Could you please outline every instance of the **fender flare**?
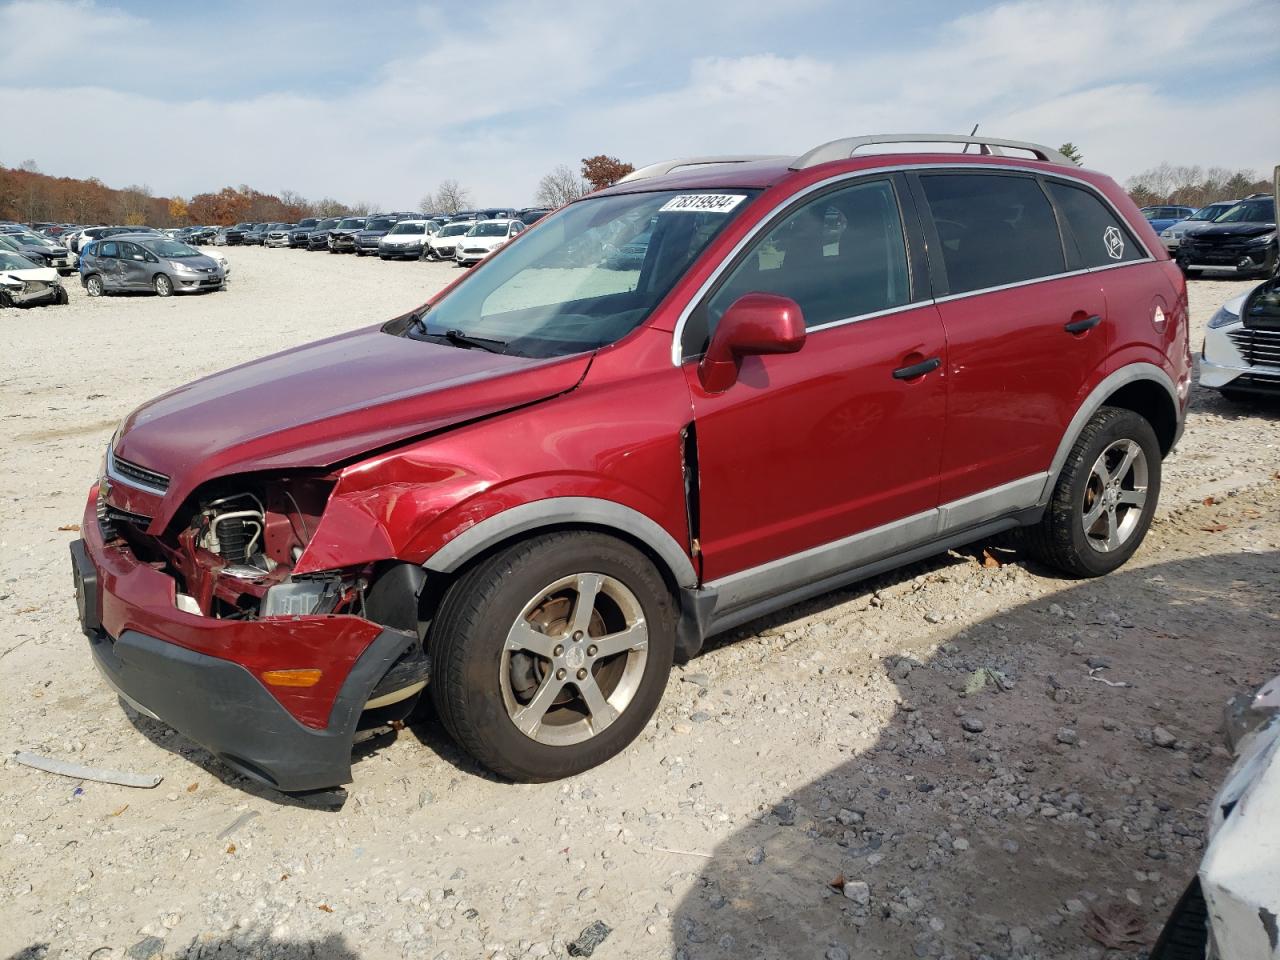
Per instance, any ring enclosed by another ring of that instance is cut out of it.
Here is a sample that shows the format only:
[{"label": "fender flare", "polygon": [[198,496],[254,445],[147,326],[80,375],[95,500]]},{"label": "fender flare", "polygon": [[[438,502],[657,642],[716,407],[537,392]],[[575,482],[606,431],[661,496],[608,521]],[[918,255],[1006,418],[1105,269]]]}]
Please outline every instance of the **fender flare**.
[{"label": "fender flare", "polygon": [[1135,362],[1120,368],[1106,377],[1091,391],[1077,410],[1065,431],[1051,463],[1045,485],[1036,506],[1044,506],[1049,502],[1061,471],[1069,454],[1087,423],[1111,395],[1127,384],[1144,380],[1155,382],[1164,388],[1178,419],[1180,432],[1183,418],[1175,385],[1166,372],[1154,364],[1146,362]]},{"label": "fender flare", "polygon": [[449,541],[424,562],[429,571],[452,573],[483,552],[511,538],[542,528],[564,525],[591,526],[619,532],[646,545],[658,556],[680,587],[691,589],[697,586],[697,574],[685,549],[661,526],[645,514],[617,502],[593,497],[555,497],[528,502],[493,515],[469,528]]}]

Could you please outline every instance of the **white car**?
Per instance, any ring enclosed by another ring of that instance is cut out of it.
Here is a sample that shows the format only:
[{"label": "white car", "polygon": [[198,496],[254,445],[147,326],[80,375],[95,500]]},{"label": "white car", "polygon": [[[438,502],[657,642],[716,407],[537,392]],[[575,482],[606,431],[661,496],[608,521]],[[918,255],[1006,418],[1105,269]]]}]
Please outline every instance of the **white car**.
[{"label": "white car", "polygon": [[523,222],[516,219],[494,219],[477,221],[458,242],[455,258],[459,266],[469,266],[479,262],[496,250],[503,246],[526,228]]},{"label": "white car", "polygon": [[429,222],[424,220],[402,220],[395,224],[379,242],[378,256],[382,259],[419,259],[423,253],[425,246],[429,239]]},{"label": "white car", "polygon": [[[1242,400],[1254,395],[1267,394],[1280,395],[1280,326],[1273,323],[1246,326],[1241,315],[1247,292],[1228,301],[1212,316],[1207,325],[1200,360],[1200,385],[1218,390],[1229,400]],[[1278,294],[1273,293],[1269,296],[1274,300]]]},{"label": "white car", "polygon": [[1209,808],[1206,848],[1195,879],[1178,903],[1150,955],[1151,960],[1173,960],[1193,956],[1214,960],[1274,960],[1277,955],[1277,918],[1280,914],[1280,676],[1267,683],[1241,710],[1228,705],[1227,722],[1229,736],[1238,735],[1234,745],[1235,762]]},{"label": "white car", "polygon": [[48,304],[67,304],[68,296],[57,269],[49,267],[38,267],[21,255],[0,249],[0,307],[29,306]]},{"label": "white car", "polygon": [[439,231],[429,238],[426,255],[429,259],[454,260],[458,243],[473,225],[473,221],[465,221],[445,224]]},{"label": "white car", "polygon": [[269,227],[264,242],[264,246],[275,248],[289,247],[289,233],[294,228],[294,224],[278,223],[272,223]]}]

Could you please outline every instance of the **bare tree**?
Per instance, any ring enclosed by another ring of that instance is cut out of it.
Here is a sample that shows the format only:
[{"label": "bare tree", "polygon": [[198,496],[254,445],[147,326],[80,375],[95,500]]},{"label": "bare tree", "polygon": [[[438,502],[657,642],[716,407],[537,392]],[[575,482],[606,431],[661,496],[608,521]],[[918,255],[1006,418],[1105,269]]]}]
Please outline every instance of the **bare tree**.
[{"label": "bare tree", "polygon": [[439,212],[452,215],[467,207],[472,201],[470,191],[453,178],[442,181],[435,192],[425,195],[421,202],[425,212]]},{"label": "bare tree", "polygon": [[569,166],[562,163],[540,179],[534,198],[535,203],[556,208],[579,198],[591,191],[591,185]]}]

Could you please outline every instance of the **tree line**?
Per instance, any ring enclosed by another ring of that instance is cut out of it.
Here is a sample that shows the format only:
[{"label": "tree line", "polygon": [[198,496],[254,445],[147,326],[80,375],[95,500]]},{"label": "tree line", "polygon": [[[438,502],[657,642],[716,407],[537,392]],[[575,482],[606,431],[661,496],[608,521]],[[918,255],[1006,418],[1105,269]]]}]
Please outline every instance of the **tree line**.
[{"label": "tree line", "polygon": [[[45,175],[31,159],[12,169],[0,164],[0,220],[33,222],[111,223],[174,226],[193,224],[227,225],[244,221],[273,221],[296,222],[304,217],[357,216],[375,212],[375,206],[369,202],[345,203],[329,197],[311,201],[295,192],[265,193],[244,184],[190,197],[155,197],[147,185],[134,184],[121,188],[108,187],[96,178],[80,179]],[[1129,178],[1124,186],[1138,205],[1175,204],[1197,207],[1214,201],[1235,199],[1271,189],[1270,181],[1250,170],[1165,163]],[[613,184],[636,169],[628,162],[600,153],[583,159],[577,168],[563,163],[541,178],[534,199],[537,204],[554,208]],[[420,200],[422,211],[453,214],[474,204],[473,192],[455,179],[446,179]],[[1076,163],[1084,162],[1079,148],[1069,142],[1059,149]]]}]

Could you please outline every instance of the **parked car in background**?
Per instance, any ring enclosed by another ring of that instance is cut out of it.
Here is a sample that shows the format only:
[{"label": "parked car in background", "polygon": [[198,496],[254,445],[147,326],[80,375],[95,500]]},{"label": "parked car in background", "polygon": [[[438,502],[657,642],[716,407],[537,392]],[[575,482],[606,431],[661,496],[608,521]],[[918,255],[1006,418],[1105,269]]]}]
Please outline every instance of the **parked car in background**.
[{"label": "parked car in background", "polygon": [[297,223],[293,229],[289,231],[288,244],[290,248],[306,247],[311,233],[320,222],[320,218],[304,218]]},{"label": "parked car in background", "polygon": [[342,220],[339,216],[321,219],[307,237],[307,249],[311,251],[328,249],[329,232],[338,227]]},{"label": "parked car in background", "polygon": [[1271,195],[1257,194],[1237,203],[1211,223],[1195,227],[1184,233],[1177,252],[1177,261],[1189,278],[1205,273],[1233,275],[1243,277],[1267,277],[1275,275],[1280,258],[1277,254],[1277,227],[1275,199]]},{"label": "parked car in background", "polygon": [[1141,208],[1141,212],[1154,230],[1158,233],[1174,223],[1186,218],[1194,213],[1194,208],[1178,205],[1161,205],[1159,206],[1149,206]]},{"label": "parked car in background", "polygon": [[178,237],[184,242],[195,245],[208,245],[212,242],[219,228],[211,226],[193,226],[187,229],[184,235]]},{"label": "parked car in background", "polygon": [[536,208],[525,208],[517,212],[516,217],[528,226],[533,224],[553,211],[549,208]]},{"label": "parked car in background", "polygon": [[[121,422],[89,491],[71,560],[86,650],[114,690],[245,776],[279,791],[312,790],[349,782],[355,731],[402,720],[425,692],[454,741],[498,776],[528,783],[569,777],[606,762],[649,727],[675,662],[697,657],[707,638],[874,574],[1023,526],[1028,553],[1071,577],[1099,577],[1123,566],[1141,545],[1159,503],[1162,463],[1181,435],[1191,382],[1185,281],[1121,187],[1047,147],[982,138],[930,135],[913,139],[979,145],[983,153],[854,154],[893,138],[850,138],[821,145],[798,157],[657,163],[565,207],[415,311],[206,377],[148,402]],[[647,257],[628,273],[601,266],[607,251],[651,227]]]},{"label": "parked car in background", "polygon": [[349,217],[341,220],[338,226],[328,231],[328,248],[331,253],[350,253],[356,249],[356,235],[365,228],[368,219],[364,217]]},{"label": "parked car in background", "polygon": [[242,239],[242,244],[264,246],[266,237],[273,225],[269,222],[262,222],[254,225],[250,230],[246,231]]},{"label": "parked car in background", "polygon": [[254,222],[243,222],[233,226],[227,230],[226,237],[227,245],[240,245],[244,243],[245,238],[249,232],[259,225]]},{"label": "parked car in background", "polygon": [[212,246],[226,246],[229,244],[228,235],[232,228],[230,227],[218,227],[210,241]]},{"label": "parked car in background", "polygon": [[517,236],[525,229],[524,223],[517,219],[491,219],[476,222],[458,241],[455,257],[457,264],[461,266],[472,266],[502,247]]},{"label": "parked car in background", "polygon": [[414,219],[406,219],[398,222],[381,238],[378,248],[378,254],[383,260],[398,259],[410,259],[417,260],[421,258],[428,236],[429,221]]},{"label": "parked car in background", "polygon": [[54,304],[67,304],[68,296],[57,270],[50,267],[41,266],[22,255],[5,249],[0,249],[0,307],[21,307]]},{"label": "parked car in background", "polygon": [[226,274],[220,261],[180,241],[144,234],[125,234],[95,241],[82,257],[80,266],[81,282],[89,296],[96,297],[106,293],[151,290],[162,298],[176,293],[223,290]]},{"label": "parked car in background", "polygon": [[16,226],[0,226],[0,233],[18,246],[22,255],[39,266],[53,268],[63,275],[68,275],[75,270],[68,250],[63,246],[24,227]]},{"label": "parked car in background", "polygon": [[621,246],[608,250],[603,262],[606,267],[616,270],[639,270],[645,258],[652,235],[649,230],[638,235]]},{"label": "parked car in background", "polygon": [[1263,395],[1280,396],[1280,279],[1273,280],[1226,302],[1210,319],[1206,327],[1200,360],[1200,385],[1220,391],[1226,399],[1241,402]]},{"label": "parked car in background", "polygon": [[450,222],[444,225],[433,235],[429,237],[428,242],[423,254],[423,259],[440,260],[454,260],[458,242],[471,228],[473,221],[468,220]]},{"label": "parked car in background", "polygon": [[397,214],[384,214],[373,216],[367,219],[365,226],[355,234],[355,251],[358,256],[375,255],[379,254],[379,245],[381,240],[402,217]]},{"label": "parked car in background", "polygon": [[264,242],[265,246],[276,248],[286,247],[290,246],[290,236],[295,224],[278,222],[269,224],[265,233]]},{"label": "parked car in background", "polygon": [[1232,200],[1211,203],[1197,210],[1190,216],[1167,227],[1160,232],[1161,239],[1167,249],[1172,252],[1176,251],[1184,234],[1191,229],[1208,224],[1235,205],[1239,201]]}]

